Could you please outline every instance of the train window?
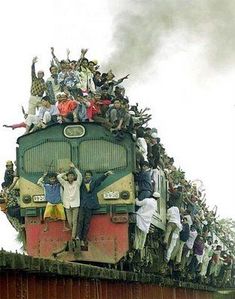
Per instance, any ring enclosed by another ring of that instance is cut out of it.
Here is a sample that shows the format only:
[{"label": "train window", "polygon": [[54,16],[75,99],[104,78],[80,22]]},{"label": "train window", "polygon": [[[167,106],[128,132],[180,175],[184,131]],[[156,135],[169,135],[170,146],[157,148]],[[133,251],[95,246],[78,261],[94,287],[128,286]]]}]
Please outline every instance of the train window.
[{"label": "train window", "polygon": [[69,143],[62,141],[50,141],[35,146],[25,151],[23,160],[24,164],[24,171],[28,173],[39,173],[47,171],[57,171],[61,168],[67,168],[69,163],[71,160],[71,151]]},{"label": "train window", "polygon": [[81,143],[79,147],[79,164],[81,169],[84,170],[90,169],[88,170],[103,171],[113,169],[123,168],[127,166],[127,153],[125,148],[121,145],[113,143],[108,141],[102,140],[86,140]]}]

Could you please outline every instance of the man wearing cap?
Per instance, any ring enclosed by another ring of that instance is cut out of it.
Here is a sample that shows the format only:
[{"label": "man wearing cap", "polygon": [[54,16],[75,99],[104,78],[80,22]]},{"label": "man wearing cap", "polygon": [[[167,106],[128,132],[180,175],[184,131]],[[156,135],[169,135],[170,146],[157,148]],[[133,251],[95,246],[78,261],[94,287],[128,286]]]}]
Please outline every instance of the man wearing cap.
[{"label": "man wearing cap", "polygon": [[4,181],[1,185],[3,189],[6,188],[10,187],[13,182],[14,178],[14,175],[13,162],[9,160],[7,161],[6,162],[6,168],[4,176]]},{"label": "man wearing cap", "polygon": [[57,99],[58,103],[57,107],[59,112],[59,115],[61,122],[66,122],[75,121],[73,120],[77,118],[77,113],[76,109],[78,104],[77,103],[75,100],[69,99],[67,94],[65,92],[61,92],[57,94]]},{"label": "man wearing cap", "polygon": [[41,103],[41,99],[43,95],[46,90],[46,84],[43,78],[44,76],[44,72],[39,70],[36,76],[35,68],[35,64],[38,60],[37,56],[36,58],[35,56],[32,61],[31,72],[32,83],[31,86],[31,95],[29,100],[28,109],[28,114],[30,114],[34,115],[36,112],[36,108],[40,107]]},{"label": "man wearing cap", "polygon": [[[182,229],[182,226],[180,217],[180,213],[178,207],[174,206],[174,203],[172,203],[170,208],[168,208],[167,213],[167,223],[165,235],[164,239],[164,243],[167,248],[166,257],[166,261],[169,262],[172,253],[174,248],[175,248],[177,241],[178,237],[179,239],[179,234]],[[170,238],[170,242],[169,240]]]},{"label": "man wearing cap", "polygon": [[146,161],[145,160],[142,164],[142,171],[137,174],[136,175],[135,180],[137,181],[138,185],[138,199],[141,200],[145,199],[146,198],[150,198],[152,194],[153,191],[151,177],[151,170],[149,167],[149,163]]},{"label": "man wearing cap", "polygon": [[136,213],[136,219],[135,238],[134,243],[133,245],[134,249],[143,249],[145,244],[146,238],[151,224],[151,220],[154,213],[157,207],[157,201],[160,197],[160,195],[158,192],[154,192],[152,196],[152,197],[141,200],[136,199],[136,205],[140,207],[138,211]]}]

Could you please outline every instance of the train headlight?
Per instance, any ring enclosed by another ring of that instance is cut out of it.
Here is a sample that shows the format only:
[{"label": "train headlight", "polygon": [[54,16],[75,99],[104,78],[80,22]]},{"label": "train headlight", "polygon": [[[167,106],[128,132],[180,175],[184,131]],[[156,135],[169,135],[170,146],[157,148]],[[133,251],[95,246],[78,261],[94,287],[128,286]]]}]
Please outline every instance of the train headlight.
[{"label": "train headlight", "polygon": [[120,198],[126,200],[130,198],[130,192],[125,190],[120,193]]},{"label": "train headlight", "polygon": [[28,204],[30,203],[32,199],[31,195],[24,195],[22,198],[23,203]]}]

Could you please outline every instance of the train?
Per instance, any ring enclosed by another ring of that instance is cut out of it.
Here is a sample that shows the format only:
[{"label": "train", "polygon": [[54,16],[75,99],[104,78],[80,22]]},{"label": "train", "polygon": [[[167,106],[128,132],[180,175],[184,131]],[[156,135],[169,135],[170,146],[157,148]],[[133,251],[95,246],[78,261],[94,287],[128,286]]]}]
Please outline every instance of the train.
[{"label": "train", "polygon": [[[136,141],[132,133],[125,132],[122,139],[117,141],[113,133],[99,124],[92,122],[72,123],[54,124],[44,129],[20,136],[17,140],[16,157],[16,163],[18,180],[20,215],[24,218],[25,240],[25,249],[28,255],[35,257],[54,258],[72,262],[80,262],[113,266],[119,265],[134,270],[140,267],[151,272],[159,271],[163,258],[163,250],[160,250],[161,241],[166,225],[166,203],[168,199],[168,181],[163,171],[159,169],[158,174],[157,190],[160,194],[157,207],[152,219],[151,229],[147,239],[145,248],[142,252],[141,257],[134,254],[132,249],[135,225],[135,200],[137,192],[137,186],[135,182],[136,164]],[[98,200],[101,207],[93,212],[88,235],[88,247],[84,250],[75,242],[71,240],[71,232],[63,229],[62,221],[52,221],[48,223],[48,231],[44,230],[43,216],[46,205],[43,189],[36,183],[42,174],[49,171],[56,172],[63,170],[67,170],[71,161],[78,167],[82,174],[87,170],[91,170],[95,178],[112,169],[113,174],[106,179],[98,189]]]}]

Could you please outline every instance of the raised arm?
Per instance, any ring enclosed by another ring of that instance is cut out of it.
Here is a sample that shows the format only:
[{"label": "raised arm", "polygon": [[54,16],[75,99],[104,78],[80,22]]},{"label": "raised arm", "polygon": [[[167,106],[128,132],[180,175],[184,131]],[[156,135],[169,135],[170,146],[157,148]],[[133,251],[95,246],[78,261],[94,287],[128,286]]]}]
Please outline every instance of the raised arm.
[{"label": "raised arm", "polygon": [[67,174],[65,172],[57,175],[57,179],[60,183],[63,187],[64,185],[66,182],[66,181],[63,177]]},{"label": "raised arm", "polygon": [[78,184],[81,184],[82,180],[82,175],[78,168],[76,168],[74,164],[71,162],[69,166],[70,166],[70,168],[74,171],[77,176],[77,180]]},{"label": "raised arm", "polygon": [[32,80],[36,78],[35,63],[37,63],[38,59],[36,56],[35,56],[32,61],[31,72],[31,74]]},{"label": "raised arm", "polygon": [[51,52],[53,59],[53,60],[59,69],[61,68],[60,63],[54,52],[54,47],[51,47]]},{"label": "raised arm", "polygon": [[48,173],[44,173],[42,177],[41,176],[37,182],[37,185],[41,186],[43,189],[44,185],[44,180],[47,174]]}]

